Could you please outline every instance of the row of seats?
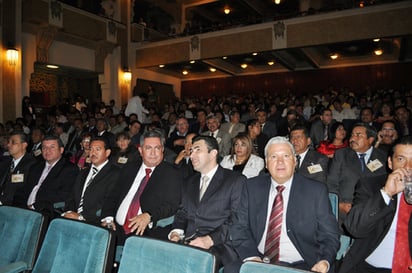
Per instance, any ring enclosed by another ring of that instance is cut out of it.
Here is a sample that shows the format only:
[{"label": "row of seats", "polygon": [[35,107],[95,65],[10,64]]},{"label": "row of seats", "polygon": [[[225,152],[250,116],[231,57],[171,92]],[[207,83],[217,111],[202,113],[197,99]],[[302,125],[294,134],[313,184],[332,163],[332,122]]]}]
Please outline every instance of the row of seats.
[{"label": "row of seats", "polygon": [[[79,272],[94,273],[110,273],[112,269],[115,249],[116,249],[114,236],[110,230],[82,222],[65,219],[54,219],[47,227],[47,219],[41,214],[35,211],[13,207],[0,206],[0,240],[2,244],[0,251],[0,273],[14,273],[31,271],[35,273],[49,272],[54,273],[75,273]],[[171,273],[191,272],[195,273],[208,272],[216,272],[216,259],[211,253],[200,249],[174,243],[134,236],[127,239],[120,260],[119,273],[146,272],[160,273],[164,272]],[[248,262],[242,266],[241,273],[258,272],[267,273],[272,272],[284,273],[305,272],[288,268],[265,264]],[[331,193],[330,198],[333,210],[336,214],[338,201],[336,196]],[[342,256],[349,243],[341,240],[344,244],[337,258]]]}]

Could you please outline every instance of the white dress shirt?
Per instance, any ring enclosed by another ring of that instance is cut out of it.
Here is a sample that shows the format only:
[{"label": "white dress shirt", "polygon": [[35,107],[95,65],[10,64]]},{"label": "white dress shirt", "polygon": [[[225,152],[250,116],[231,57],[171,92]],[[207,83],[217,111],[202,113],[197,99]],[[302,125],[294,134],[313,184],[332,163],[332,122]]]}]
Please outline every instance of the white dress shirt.
[{"label": "white dress shirt", "polygon": [[[148,168],[143,162],[139,170],[129,191],[126,196],[123,200],[117,212],[116,216],[116,220],[119,225],[124,225],[128,210],[133,199],[143,179],[146,175],[145,169]],[[152,175],[155,168],[156,167],[153,167],[149,169],[153,170],[152,171],[150,175]],[[141,208],[139,208],[138,215],[142,214]]]},{"label": "white dress shirt", "polygon": [[283,212],[281,233],[280,244],[280,249],[279,260],[283,262],[291,263],[301,261],[303,261],[303,257],[301,256],[296,248],[291,241],[287,234],[286,219],[290,190],[292,185],[293,175],[288,181],[283,184],[279,184],[271,178],[271,186],[270,188],[267,215],[265,227],[260,243],[258,245],[258,249],[260,253],[264,253],[267,233],[270,216],[272,209],[273,203],[277,193],[276,187],[280,185],[286,186],[282,193],[283,201]]}]

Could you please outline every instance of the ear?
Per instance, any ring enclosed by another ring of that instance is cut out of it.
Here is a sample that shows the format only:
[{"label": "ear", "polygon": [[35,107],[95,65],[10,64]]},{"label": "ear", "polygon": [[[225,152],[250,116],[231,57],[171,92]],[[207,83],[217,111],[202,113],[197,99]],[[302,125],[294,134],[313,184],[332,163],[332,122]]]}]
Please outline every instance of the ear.
[{"label": "ear", "polygon": [[105,152],[106,157],[108,158],[109,157],[111,153],[111,149],[107,149]]},{"label": "ear", "polygon": [[312,143],[311,138],[310,137],[306,138],[308,139],[308,145],[309,147]]},{"label": "ear", "polygon": [[375,140],[375,138],[373,137],[369,137],[368,140],[369,144],[372,145]]},{"label": "ear", "polygon": [[393,170],[393,164],[392,159],[389,155],[388,160],[388,165],[389,169]]},{"label": "ear", "polygon": [[142,147],[141,149],[140,144],[138,148],[138,149],[141,156],[142,156]]}]

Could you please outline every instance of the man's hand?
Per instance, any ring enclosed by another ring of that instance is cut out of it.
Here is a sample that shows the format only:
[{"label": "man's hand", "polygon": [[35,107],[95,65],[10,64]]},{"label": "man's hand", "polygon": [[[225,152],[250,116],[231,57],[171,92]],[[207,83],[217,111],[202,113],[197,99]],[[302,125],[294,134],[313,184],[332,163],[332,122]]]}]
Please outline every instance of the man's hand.
[{"label": "man's hand", "polygon": [[151,220],[151,216],[147,213],[143,213],[143,214],[138,215],[130,219],[130,223],[128,227],[131,229],[131,233],[135,233],[137,235],[142,235],[149,224]]},{"label": "man's hand", "polygon": [[197,238],[191,241],[190,241],[189,245],[205,249],[208,249],[213,246],[214,243],[212,239],[209,235],[204,236],[198,237]]},{"label": "man's hand", "polygon": [[170,236],[170,241],[177,242],[180,240],[180,237],[178,233],[176,232],[172,232]]},{"label": "man's hand", "polygon": [[340,203],[339,204],[339,211],[344,212],[345,214],[349,213],[350,209],[351,211],[352,205],[351,203],[346,203],[342,202]]},{"label": "man's hand", "polygon": [[66,218],[77,220],[79,220],[79,218],[80,214],[77,213],[72,211],[68,211],[62,214],[62,216]]},{"label": "man's hand", "polygon": [[392,172],[388,177],[384,187],[383,188],[383,189],[387,195],[393,196],[402,191],[403,191],[405,186],[404,181],[404,177],[412,174],[408,174],[408,171],[404,168],[399,168]]},{"label": "man's hand", "polygon": [[329,265],[328,261],[324,260],[322,260],[318,262],[311,268],[311,271],[322,273],[327,273],[329,269]]}]

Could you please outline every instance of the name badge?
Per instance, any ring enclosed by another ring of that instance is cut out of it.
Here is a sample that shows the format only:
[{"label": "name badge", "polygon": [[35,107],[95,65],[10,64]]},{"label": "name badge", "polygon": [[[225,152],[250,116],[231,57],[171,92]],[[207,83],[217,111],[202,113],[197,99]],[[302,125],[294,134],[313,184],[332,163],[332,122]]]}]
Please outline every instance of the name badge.
[{"label": "name badge", "polygon": [[33,154],[36,158],[38,156],[41,155],[41,151],[42,150],[38,149],[34,151]]},{"label": "name badge", "polygon": [[14,183],[20,183],[24,182],[24,174],[12,174],[11,178],[11,182]]},{"label": "name badge", "polygon": [[314,165],[308,166],[308,171],[310,174],[314,174],[320,172],[324,171],[323,170],[320,164],[316,164]]},{"label": "name badge", "polygon": [[85,159],[85,163],[91,163],[91,161],[90,157],[88,157]]},{"label": "name badge", "polygon": [[126,164],[128,160],[128,158],[124,157],[119,157],[117,162],[120,164]]},{"label": "name badge", "polygon": [[382,167],[383,167],[383,164],[377,159],[376,159],[372,161],[367,164],[368,169],[372,172],[373,172]]}]

